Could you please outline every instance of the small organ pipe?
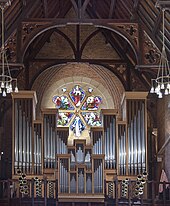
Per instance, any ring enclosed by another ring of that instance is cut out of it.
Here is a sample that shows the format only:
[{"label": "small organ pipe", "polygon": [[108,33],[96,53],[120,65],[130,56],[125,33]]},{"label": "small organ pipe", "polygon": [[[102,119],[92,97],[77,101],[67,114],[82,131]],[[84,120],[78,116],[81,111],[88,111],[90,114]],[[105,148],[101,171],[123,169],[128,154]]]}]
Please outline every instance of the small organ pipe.
[{"label": "small organ pipe", "polygon": [[15,103],[15,170],[18,166],[19,160],[19,152],[18,154],[19,150],[18,143],[19,145],[18,136],[18,106],[16,100]]},{"label": "small organ pipe", "polygon": [[47,159],[46,160],[47,157],[47,151],[46,138],[47,138],[46,135],[47,134],[46,127],[47,123],[46,125],[46,118],[44,118],[44,160],[45,164],[44,165],[46,169],[46,165]]},{"label": "small organ pipe", "polygon": [[141,154],[142,150],[141,145],[141,118],[140,111],[138,108],[138,168],[139,170],[138,172],[140,175],[141,171]]},{"label": "small organ pipe", "polygon": [[142,137],[142,166],[145,171],[145,165],[146,167],[145,162],[145,128],[144,121],[145,123],[144,113],[145,109],[144,111],[144,103],[142,103],[141,117],[142,125],[141,123]]},{"label": "small organ pipe", "polygon": [[123,165],[124,169],[124,176],[126,173],[126,132],[124,130],[123,134],[124,144],[124,167]]}]

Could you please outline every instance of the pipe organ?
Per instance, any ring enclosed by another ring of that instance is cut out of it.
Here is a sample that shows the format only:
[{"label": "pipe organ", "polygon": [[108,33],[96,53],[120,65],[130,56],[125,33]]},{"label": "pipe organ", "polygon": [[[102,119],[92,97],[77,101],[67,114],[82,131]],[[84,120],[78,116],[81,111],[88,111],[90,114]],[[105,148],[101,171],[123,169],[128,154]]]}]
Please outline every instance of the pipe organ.
[{"label": "pipe organ", "polygon": [[[147,145],[146,137],[147,133],[147,127],[146,106],[146,101],[147,93],[145,92],[126,92],[123,99],[122,108],[123,115],[122,116],[127,125],[127,127],[124,125],[120,126],[119,124],[119,131],[118,135],[119,141],[119,165],[120,165],[126,161],[126,174],[132,175],[136,175],[140,174],[144,171],[147,170],[147,164],[146,166],[147,159],[146,155]],[[122,171],[122,166],[120,169],[121,173]],[[126,134],[126,137],[123,136]],[[126,153],[125,150],[125,146],[126,148]]]},{"label": "pipe organ", "polygon": [[126,128],[126,124],[121,123],[117,125],[118,133],[118,143],[119,157],[118,170],[120,175],[124,175],[128,174],[126,173],[127,169],[126,166],[127,160],[126,162],[127,158],[127,154],[126,151],[127,141]]},{"label": "pipe organ", "polygon": [[[75,116],[73,108],[71,115],[64,115],[70,118],[66,125],[58,125],[58,110],[54,108],[45,108],[40,115],[40,119],[36,120],[35,111],[37,102],[35,92],[31,91],[25,91],[12,94],[13,100],[13,178],[17,178],[16,170],[19,169],[26,174],[28,178],[33,178],[38,175],[41,180],[44,174],[50,181],[56,181],[59,187],[56,189],[59,201],[63,202],[74,201],[79,198],[83,202],[85,196],[94,201],[104,201],[104,195],[108,195],[110,188],[104,188],[111,184],[115,177],[121,178],[126,175],[134,177],[147,169],[147,161],[146,152],[147,148],[146,139],[147,130],[146,117],[146,98],[147,94],[143,92],[125,92],[122,102],[122,115],[115,109],[101,109],[102,120],[98,126],[88,126],[81,133],[83,137],[79,136],[74,136],[73,132],[68,125],[69,121],[72,122],[71,118]],[[83,126],[86,125],[85,119],[79,118]],[[98,119],[100,115],[93,115]],[[90,114],[87,110],[86,117]],[[74,139],[69,142],[69,137]],[[110,187],[113,192],[114,195],[114,188]],[[54,194],[51,188],[50,194]],[[98,121],[94,118],[93,122]],[[72,136],[68,134],[71,132]],[[86,138],[88,135],[88,141]]]},{"label": "pipe organ", "polygon": [[45,114],[45,111],[43,111],[43,124],[44,132],[43,130],[44,136],[44,168],[53,168],[54,170],[55,163],[56,145],[56,115],[54,114]]},{"label": "pipe organ", "polygon": [[38,122],[35,122],[34,125],[34,174],[42,174],[42,124]]},{"label": "pipe organ", "polygon": [[146,156],[145,149],[145,118],[145,105],[143,99],[142,101],[136,100],[127,100],[128,115],[127,119],[128,125],[129,153],[129,162],[128,160],[129,168],[129,173],[136,175],[140,173],[141,173],[142,168],[145,168],[145,162],[146,164],[145,158],[146,160],[145,154]]},{"label": "pipe organ", "polygon": [[104,136],[105,154],[105,168],[108,169],[116,169],[116,119],[115,115],[104,115]]},{"label": "pipe organ", "polygon": [[[34,173],[34,161],[39,161],[38,158],[34,157],[37,155],[34,153],[34,138],[36,139],[36,137],[34,137],[34,124],[33,125],[34,117],[36,100],[34,92],[27,92],[27,94],[26,95],[14,94],[13,97],[13,137],[14,135],[13,142],[13,166],[14,164],[13,170],[13,174],[15,175],[17,171],[17,169],[21,169],[24,173],[30,174]],[[35,164],[39,164],[39,162],[36,162]]]}]

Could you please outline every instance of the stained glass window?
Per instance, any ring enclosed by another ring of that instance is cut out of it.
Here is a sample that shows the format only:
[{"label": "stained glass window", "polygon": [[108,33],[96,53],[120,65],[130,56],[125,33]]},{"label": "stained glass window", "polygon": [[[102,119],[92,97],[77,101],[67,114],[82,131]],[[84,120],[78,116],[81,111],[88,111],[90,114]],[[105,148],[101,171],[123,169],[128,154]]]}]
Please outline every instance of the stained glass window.
[{"label": "stained glass window", "polygon": [[90,90],[91,92],[83,90],[80,85],[76,85],[71,89],[72,90],[67,92],[67,89],[63,90],[64,94],[60,96],[54,96],[52,100],[55,105],[55,107],[59,110],[57,124],[58,127],[69,127],[71,131],[73,131],[74,135],[77,137],[81,136],[81,134],[85,129],[87,126],[94,127],[101,127],[102,125],[102,121],[100,113],[100,106],[102,103],[102,98],[99,96],[92,95],[93,89]]}]

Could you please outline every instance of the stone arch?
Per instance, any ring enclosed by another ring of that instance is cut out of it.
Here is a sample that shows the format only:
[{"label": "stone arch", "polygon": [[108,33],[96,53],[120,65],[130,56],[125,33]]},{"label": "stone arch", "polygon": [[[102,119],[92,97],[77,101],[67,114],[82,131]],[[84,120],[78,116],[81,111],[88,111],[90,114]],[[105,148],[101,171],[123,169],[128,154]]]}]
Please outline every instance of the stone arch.
[{"label": "stone arch", "polygon": [[94,88],[94,94],[100,95],[103,99],[104,103],[102,108],[113,109],[118,109],[120,115],[121,110],[120,105],[122,96],[124,91],[124,87],[120,81],[112,72],[101,66],[95,65],[91,65],[83,63],[70,63],[65,65],[54,66],[44,71],[33,83],[32,90],[36,90],[37,94],[38,103],[37,108],[37,116],[39,115],[41,108],[54,108],[54,104],[52,102],[52,97],[57,94],[62,94],[62,87],[68,87],[68,91],[73,85],[78,84],[82,85],[82,87],[86,89],[90,86]]}]

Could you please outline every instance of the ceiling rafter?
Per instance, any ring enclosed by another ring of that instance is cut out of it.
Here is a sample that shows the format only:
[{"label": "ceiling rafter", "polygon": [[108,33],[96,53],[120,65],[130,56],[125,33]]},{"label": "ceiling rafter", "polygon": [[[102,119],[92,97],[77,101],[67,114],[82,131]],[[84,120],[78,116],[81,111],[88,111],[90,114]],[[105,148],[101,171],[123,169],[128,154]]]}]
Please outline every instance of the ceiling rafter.
[{"label": "ceiling rafter", "polygon": [[162,12],[160,11],[158,16],[155,22],[155,24],[153,28],[152,33],[155,37],[156,35],[156,34],[160,26],[162,18]]},{"label": "ceiling rafter", "polygon": [[75,0],[70,0],[75,11],[77,18],[78,16],[78,7]]},{"label": "ceiling rafter", "polygon": [[[108,35],[106,35],[107,30],[106,32],[103,30],[101,30],[103,35],[105,36],[106,40],[107,41],[110,43],[111,43],[111,45],[113,49],[115,49],[120,57],[125,60],[126,58],[129,62],[129,63],[133,65],[134,64],[130,61],[132,60],[129,60],[128,56],[127,58],[127,53],[126,55],[124,51],[123,53],[123,48],[121,52],[116,49],[120,48],[120,44],[118,47],[113,46],[115,45],[113,44],[112,43],[113,42],[110,42],[111,41],[109,37],[109,41],[108,38]],[[92,13],[94,14],[90,13],[90,8],[89,11],[90,16],[92,16],[96,17],[98,15],[94,13]],[[126,49],[128,44],[124,44],[124,41],[122,44],[124,46],[125,45]],[[122,54],[125,54],[125,55],[122,56]]]},{"label": "ceiling rafter", "polygon": [[84,1],[81,11],[82,9],[82,17],[86,16],[85,15],[85,11],[90,1],[91,0],[86,0]]},{"label": "ceiling rafter", "polygon": [[137,20],[138,15],[137,14],[137,10],[138,12],[140,0],[134,0],[134,2],[132,12],[132,20]]},{"label": "ceiling rafter", "polygon": [[[22,11],[18,16],[16,19],[6,32],[5,35],[5,39],[8,39],[9,37],[14,31],[22,22],[24,18],[25,18],[33,11],[34,7],[34,6],[39,4],[39,0],[30,0],[28,5],[27,6],[23,6]],[[8,27],[8,25],[5,26]]]},{"label": "ceiling rafter", "polygon": [[113,18],[114,12],[116,5],[116,0],[111,0],[110,8],[109,13],[108,19],[109,17],[109,19]]},{"label": "ceiling rafter", "polygon": [[43,4],[44,12],[44,17],[47,18],[48,18],[48,11],[47,4],[47,0],[43,0]]},{"label": "ceiling rafter", "polygon": [[50,37],[54,31],[54,29],[50,29],[52,30],[48,30],[47,32],[43,33],[41,37],[36,41],[35,40],[34,47],[30,46],[30,49],[31,51],[28,57],[27,58],[28,60],[26,61],[31,61],[35,58],[42,48],[47,41]]},{"label": "ceiling rafter", "polygon": [[57,15],[55,15],[55,17],[60,18],[64,18],[70,9],[71,9],[72,5],[70,1],[70,0],[62,2],[64,1],[62,0],[59,1],[59,5],[58,8],[59,6],[59,11]]}]

